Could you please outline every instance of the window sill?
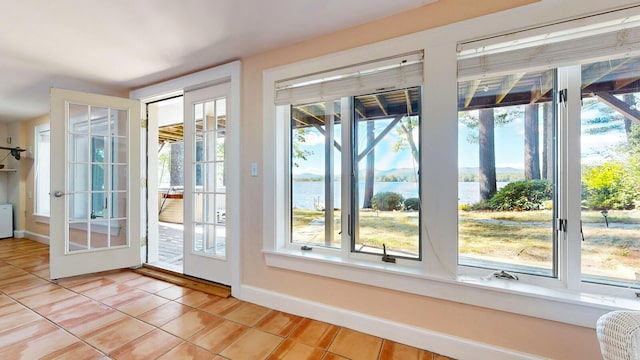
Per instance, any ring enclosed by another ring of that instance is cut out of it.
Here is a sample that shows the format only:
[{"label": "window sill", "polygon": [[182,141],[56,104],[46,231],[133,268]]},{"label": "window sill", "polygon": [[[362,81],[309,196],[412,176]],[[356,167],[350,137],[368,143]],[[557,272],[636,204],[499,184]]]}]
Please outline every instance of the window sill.
[{"label": "window sill", "polygon": [[553,289],[510,280],[494,279],[487,280],[479,277],[459,276],[451,279],[435,277],[427,274],[420,268],[404,266],[398,264],[380,263],[344,259],[336,256],[293,249],[280,249],[276,251],[263,250],[267,265],[275,267],[354,282],[409,293],[540,318],[584,327],[595,328],[596,321],[603,314],[609,311],[621,309],[640,310],[640,300],[571,291],[564,289]]},{"label": "window sill", "polygon": [[35,222],[40,223],[48,224],[50,223],[50,219],[49,215],[34,214],[32,215],[33,217]]}]

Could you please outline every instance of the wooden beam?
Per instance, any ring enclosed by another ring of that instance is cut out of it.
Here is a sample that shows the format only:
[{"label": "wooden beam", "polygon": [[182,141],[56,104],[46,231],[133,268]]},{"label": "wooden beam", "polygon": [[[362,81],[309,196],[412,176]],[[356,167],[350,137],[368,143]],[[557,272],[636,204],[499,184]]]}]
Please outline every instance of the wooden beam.
[{"label": "wooden beam", "polygon": [[317,122],[324,124],[324,118],[318,116],[312,113],[308,110],[307,111],[306,106],[298,106],[294,108],[296,109],[304,114],[305,114],[317,120],[319,121]]},{"label": "wooden beam", "polygon": [[411,101],[409,93],[409,89],[405,89],[404,91],[405,99],[407,106],[407,112],[408,114],[412,114],[413,112]]},{"label": "wooden beam", "polygon": [[496,96],[496,104],[501,103],[504,99],[511,91],[520,80],[527,73],[517,73],[519,74],[514,74],[506,76],[501,85],[500,92]]},{"label": "wooden beam", "polygon": [[[321,126],[317,125],[313,125],[314,129],[315,127],[317,131],[319,131],[326,139],[326,133],[324,129]],[[341,147],[339,143],[334,139],[334,144],[335,148],[339,151],[341,151]]]},{"label": "wooden beam", "polygon": [[586,88],[599,80],[603,78],[607,75],[620,68],[635,58],[625,58],[623,59],[618,59],[598,62],[590,65],[582,72],[582,88]]},{"label": "wooden beam", "polygon": [[634,76],[636,77],[631,77],[622,79],[618,79],[614,81],[614,89],[617,90],[621,89],[634,82],[640,80],[640,76]]},{"label": "wooden beam", "polygon": [[529,104],[533,104],[537,102],[546,95],[553,89],[553,77],[551,71],[545,71],[542,76],[539,82],[535,88],[532,94],[532,98]]},{"label": "wooden beam", "polygon": [[384,114],[386,116],[388,115],[387,106],[387,104],[384,98],[383,99],[381,95],[372,95],[374,98],[377,104],[381,110]]},{"label": "wooden beam", "polygon": [[363,159],[368,153],[372,151],[375,147],[393,128],[405,115],[397,115],[387,127],[376,137],[372,143],[359,154],[357,158],[357,162]]},{"label": "wooden beam", "polygon": [[481,82],[480,78],[475,80],[471,81],[470,81],[468,86],[467,89],[466,96],[465,94],[464,108],[467,108],[470,104]]},{"label": "wooden beam", "polygon": [[612,108],[617,111],[625,117],[631,120],[640,125],[640,111],[633,108],[628,104],[607,92],[596,92],[595,95],[603,102]]},{"label": "wooden beam", "polygon": [[356,113],[362,118],[367,118],[366,109],[364,105],[362,103],[358,98],[355,98],[354,104]]}]

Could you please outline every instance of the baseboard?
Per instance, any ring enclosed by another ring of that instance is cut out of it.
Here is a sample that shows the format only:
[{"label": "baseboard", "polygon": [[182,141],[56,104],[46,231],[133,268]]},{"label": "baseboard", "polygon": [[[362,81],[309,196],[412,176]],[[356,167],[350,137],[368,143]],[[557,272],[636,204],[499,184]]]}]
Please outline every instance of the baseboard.
[{"label": "baseboard", "polygon": [[457,359],[528,360],[538,360],[542,358],[528,354],[486,344],[429,330],[334,307],[319,303],[293,297],[251,286],[242,285],[241,296],[243,301],[247,301],[288,313],[330,323],[401,343],[430,351]]},{"label": "baseboard", "polygon": [[50,245],[49,237],[44,235],[27,231],[21,231],[23,232],[23,236],[21,237],[25,237],[28,239],[36,241],[45,244]]},{"label": "baseboard", "polygon": [[14,230],[13,233],[13,237],[16,238],[24,238],[25,236],[25,231],[23,230]]}]

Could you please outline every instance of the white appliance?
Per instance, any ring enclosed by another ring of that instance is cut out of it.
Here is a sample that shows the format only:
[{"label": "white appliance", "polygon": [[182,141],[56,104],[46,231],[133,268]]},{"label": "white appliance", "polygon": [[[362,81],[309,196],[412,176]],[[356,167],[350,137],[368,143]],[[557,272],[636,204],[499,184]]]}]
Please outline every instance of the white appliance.
[{"label": "white appliance", "polygon": [[0,205],[0,238],[4,238],[13,237],[13,213],[11,204],[7,204],[5,205]]}]

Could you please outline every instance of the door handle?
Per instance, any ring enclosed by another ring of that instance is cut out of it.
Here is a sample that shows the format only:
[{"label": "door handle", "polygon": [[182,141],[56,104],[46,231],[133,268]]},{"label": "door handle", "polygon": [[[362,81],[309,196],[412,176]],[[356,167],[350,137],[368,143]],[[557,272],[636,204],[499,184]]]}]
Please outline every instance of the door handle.
[{"label": "door handle", "polygon": [[64,192],[60,191],[56,191],[52,194],[56,197],[61,197],[65,195]]}]

